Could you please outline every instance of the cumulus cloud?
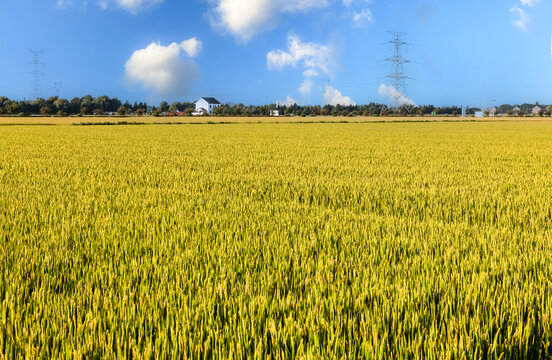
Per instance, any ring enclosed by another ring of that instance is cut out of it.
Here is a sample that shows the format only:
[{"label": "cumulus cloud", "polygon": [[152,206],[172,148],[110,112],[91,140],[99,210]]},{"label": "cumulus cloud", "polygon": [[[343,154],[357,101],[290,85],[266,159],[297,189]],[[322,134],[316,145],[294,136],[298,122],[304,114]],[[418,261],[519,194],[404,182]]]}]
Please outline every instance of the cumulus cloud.
[{"label": "cumulus cloud", "polygon": [[366,23],[373,23],[374,19],[372,13],[369,9],[365,9],[361,11],[353,13],[353,25],[358,27],[361,26]]},{"label": "cumulus cloud", "polygon": [[276,102],[278,106],[283,106],[290,107],[298,103],[297,102],[297,101],[291,97],[289,96],[288,95],[285,101],[278,101]]},{"label": "cumulus cloud", "polygon": [[324,104],[327,105],[335,105],[333,106],[340,105],[347,106],[356,105],[356,103],[352,101],[350,97],[342,95],[340,91],[330,86],[326,86],[324,94]]},{"label": "cumulus cloud", "polygon": [[314,85],[314,81],[313,79],[317,77],[319,75],[318,71],[317,71],[313,69],[308,69],[303,72],[304,79],[303,83],[299,86],[299,91],[304,95],[311,93],[312,89]]},{"label": "cumulus cloud", "polygon": [[212,0],[216,5],[211,14],[211,22],[214,26],[222,29],[230,33],[243,42],[247,42],[254,36],[261,32],[274,26],[277,22],[280,15],[284,13],[303,12],[307,12],[313,9],[327,7],[331,0]]},{"label": "cumulus cloud", "polygon": [[287,51],[281,50],[270,51],[267,55],[267,65],[269,69],[273,69],[280,70],[286,67],[296,67],[300,66],[304,68],[303,77],[304,79],[298,90],[303,94],[310,93],[314,84],[314,79],[323,73],[333,78],[333,69],[336,64],[336,51],[333,46],[313,43],[304,43],[296,36],[290,35],[288,38],[288,47]]},{"label": "cumulus cloud", "polygon": [[538,0],[521,0],[521,4],[524,5],[529,6],[533,6],[538,2],[540,1]]},{"label": "cumulus cloud", "polygon": [[332,73],[331,69],[335,65],[336,51],[332,46],[313,43],[304,43],[296,36],[288,36],[288,51],[279,50],[271,51],[267,54],[267,62],[269,69],[283,69],[284,67],[291,66],[295,67],[299,64],[314,70],[318,69],[326,74],[331,75]]},{"label": "cumulus cloud", "polygon": [[392,101],[396,105],[401,106],[408,105],[412,106],[416,106],[414,101],[403,94],[397,89],[393,85],[381,84],[378,90],[378,94],[383,98],[386,98]]},{"label": "cumulus cloud", "polygon": [[180,46],[185,53],[186,53],[188,57],[193,58],[195,57],[201,52],[202,48],[202,42],[197,39],[196,37],[183,41],[180,45]]},{"label": "cumulus cloud", "polygon": [[526,30],[529,23],[530,22],[530,18],[528,14],[521,8],[518,6],[512,7],[509,11],[518,15],[518,20],[514,21],[514,25],[518,28],[522,30]]},{"label": "cumulus cloud", "polygon": [[199,66],[188,58],[197,56],[201,48],[202,43],[198,40],[193,38],[179,43],[173,43],[167,46],[163,46],[158,43],[153,43],[143,49],[136,50],[125,64],[125,73],[128,80],[161,94],[173,94],[178,95],[187,93],[191,82],[200,76]]}]

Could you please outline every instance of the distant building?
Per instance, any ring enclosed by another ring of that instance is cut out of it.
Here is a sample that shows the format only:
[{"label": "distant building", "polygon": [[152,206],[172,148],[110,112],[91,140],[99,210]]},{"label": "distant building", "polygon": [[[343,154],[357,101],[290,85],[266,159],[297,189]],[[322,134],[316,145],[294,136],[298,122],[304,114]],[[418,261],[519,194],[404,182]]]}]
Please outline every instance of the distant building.
[{"label": "distant building", "polygon": [[476,111],[474,114],[475,117],[478,118],[483,118],[484,116],[484,112],[482,111]]},{"label": "distant building", "polygon": [[535,106],[532,110],[532,115],[538,115],[542,112],[542,108],[538,106]]},{"label": "distant building", "polygon": [[279,117],[280,115],[280,111],[278,110],[272,110],[271,112],[271,116],[275,117]]},{"label": "distant building", "polygon": [[215,111],[215,109],[221,106],[221,104],[217,99],[208,97],[204,97],[202,98],[196,102],[196,108],[194,113],[192,114],[196,115],[211,114]]},{"label": "distant building", "polygon": [[497,108],[493,106],[492,108],[488,110],[489,113],[490,114],[488,115],[492,117],[497,116],[498,110]]},{"label": "distant building", "polygon": [[521,108],[519,107],[515,107],[511,110],[515,113],[517,113],[521,111]]}]

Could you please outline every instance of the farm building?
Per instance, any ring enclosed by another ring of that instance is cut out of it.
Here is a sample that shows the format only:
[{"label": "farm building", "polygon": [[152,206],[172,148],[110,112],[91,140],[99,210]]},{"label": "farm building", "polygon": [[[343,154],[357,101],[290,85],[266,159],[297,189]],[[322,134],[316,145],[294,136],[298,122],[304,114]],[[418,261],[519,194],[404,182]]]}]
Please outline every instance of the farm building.
[{"label": "farm building", "polygon": [[217,99],[209,97],[204,97],[202,98],[196,102],[196,108],[194,114],[195,115],[212,114],[216,108],[220,107],[222,105],[221,104]]},{"label": "farm building", "polygon": [[542,112],[542,108],[538,106],[535,106],[532,110],[532,115],[538,115]]}]

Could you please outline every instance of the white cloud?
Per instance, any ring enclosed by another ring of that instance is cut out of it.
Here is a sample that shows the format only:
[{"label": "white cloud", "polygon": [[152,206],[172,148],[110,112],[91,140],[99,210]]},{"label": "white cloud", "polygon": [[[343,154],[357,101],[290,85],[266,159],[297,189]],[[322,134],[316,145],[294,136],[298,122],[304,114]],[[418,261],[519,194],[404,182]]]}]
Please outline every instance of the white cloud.
[{"label": "white cloud", "polygon": [[330,86],[326,86],[324,94],[324,104],[329,105],[343,105],[345,106],[356,105],[356,103],[352,101],[350,97],[346,96],[343,96],[340,91]]},{"label": "white cloud", "polygon": [[524,10],[517,6],[516,6],[512,8],[511,7],[510,12],[514,13],[519,16],[518,20],[514,21],[514,25],[520,29],[522,30],[526,30],[528,25],[530,21],[530,17],[529,16]]},{"label": "white cloud", "polygon": [[193,58],[197,56],[202,49],[202,42],[198,40],[195,37],[188,40],[183,41],[180,45],[183,50],[184,51],[185,51],[188,57]]},{"label": "white cloud", "polygon": [[286,101],[277,101],[277,105],[282,106],[284,106],[289,107],[294,105],[297,103],[296,100],[289,96],[287,96]]},{"label": "white cloud", "polygon": [[538,0],[521,0],[521,4],[527,6],[533,6],[538,2],[540,1]]},{"label": "white cloud", "polygon": [[125,73],[127,78],[132,82],[161,94],[170,94],[179,95],[186,94],[192,81],[200,76],[199,66],[194,62],[181,56],[183,53],[189,57],[193,57],[197,55],[201,48],[201,42],[194,38],[178,44],[174,42],[168,46],[163,46],[158,43],[152,43],[144,49],[136,50],[125,64]]},{"label": "white cloud", "polygon": [[397,89],[391,85],[381,84],[378,89],[378,93],[382,98],[386,98],[393,102],[394,105],[401,106],[407,105],[416,106],[413,100],[409,98],[403,94]]},{"label": "white cloud", "polygon": [[365,9],[361,11],[353,13],[353,22],[354,26],[361,26],[366,23],[373,23],[374,19],[372,13],[369,9]]},{"label": "white cloud", "polygon": [[307,12],[313,9],[327,7],[332,0],[210,0],[217,4],[211,14],[211,23],[216,27],[221,28],[230,33],[243,42],[247,42],[254,36],[261,32],[274,26],[277,22],[280,15],[284,13],[301,12]]},{"label": "white cloud", "polygon": [[317,71],[313,69],[308,69],[303,72],[304,80],[302,84],[301,84],[299,88],[299,92],[304,95],[311,93],[312,89],[314,85],[314,81],[313,79],[317,77],[319,75],[318,71]]},{"label": "white cloud", "polygon": [[333,71],[336,61],[336,51],[332,46],[313,43],[304,43],[296,36],[288,36],[288,51],[280,50],[270,51],[267,55],[267,65],[269,69],[276,69],[280,70],[288,66],[295,67],[299,65],[307,69],[303,72],[304,80],[299,89],[302,94],[306,94],[310,93],[314,84],[314,80],[321,72],[333,78]]},{"label": "white cloud", "polygon": [[163,2],[163,0],[111,0],[114,4],[123,9],[131,13],[135,14],[151,7],[159,4]]}]

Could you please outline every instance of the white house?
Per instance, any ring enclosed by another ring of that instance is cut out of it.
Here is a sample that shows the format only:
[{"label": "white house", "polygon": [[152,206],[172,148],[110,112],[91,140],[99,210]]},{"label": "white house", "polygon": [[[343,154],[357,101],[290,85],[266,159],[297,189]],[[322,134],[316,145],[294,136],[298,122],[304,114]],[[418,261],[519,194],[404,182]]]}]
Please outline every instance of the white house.
[{"label": "white house", "polygon": [[207,114],[211,114],[213,113],[215,109],[221,106],[220,102],[214,98],[206,97],[202,98],[196,102],[196,106],[195,113],[193,114],[201,115],[206,113]]},{"label": "white house", "polygon": [[542,108],[537,105],[538,106],[535,106],[532,110],[532,115],[536,115],[535,116],[540,114],[542,110]]}]

